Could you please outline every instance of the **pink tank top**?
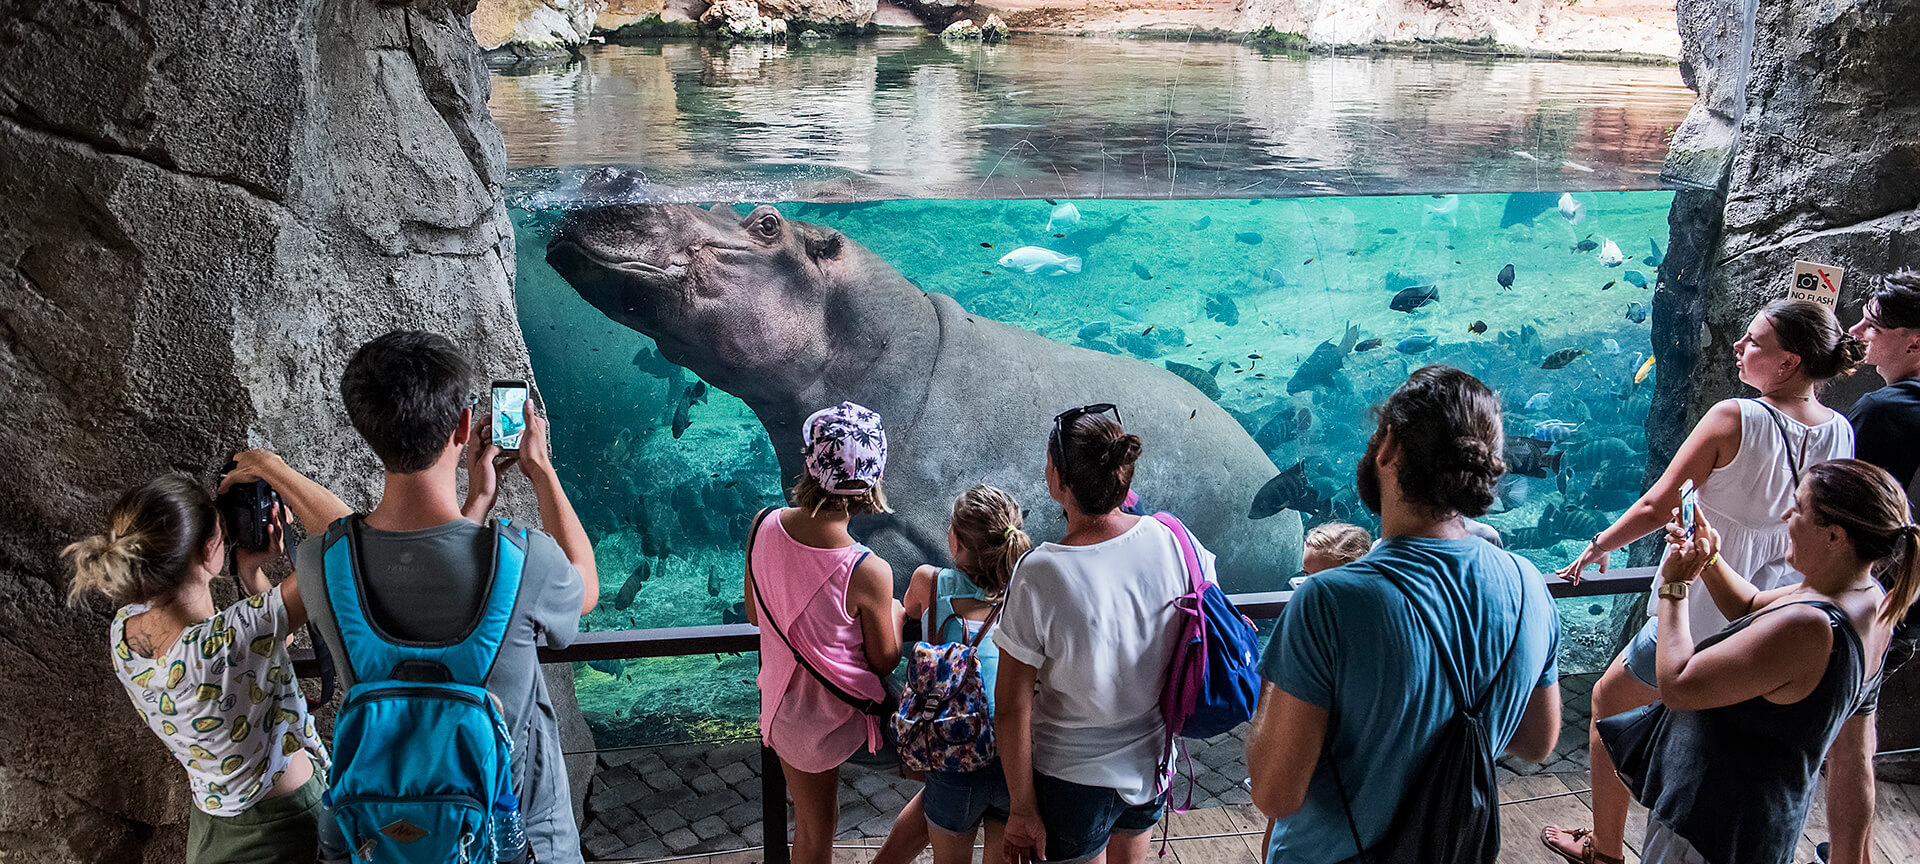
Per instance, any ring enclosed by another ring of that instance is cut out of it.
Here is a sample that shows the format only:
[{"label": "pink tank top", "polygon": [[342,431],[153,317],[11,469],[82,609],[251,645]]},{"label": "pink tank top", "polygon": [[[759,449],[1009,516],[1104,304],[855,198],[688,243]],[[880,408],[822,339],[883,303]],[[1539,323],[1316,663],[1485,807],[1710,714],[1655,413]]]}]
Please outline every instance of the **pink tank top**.
[{"label": "pink tank top", "polygon": [[[878,700],[885,697],[884,688],[866,661],[860,624],[845,610],[851,572],[871,550],[860,544],[828,550],[804,545],[789,535],[780,521],[784,508],[765,517],[753,542],[751,564],[762,605],[760,615],[770,617],[818,671],[851,695]],[[792,653],[764,621],[760,631],[761,667],[757,682],[761,695],[760,729],[764,740],[785,762],[806,773],[818,773],[838,767],[864,743],[874,752],[882,745],[878,719],[861,713],[832,694],[799,665]]]}]

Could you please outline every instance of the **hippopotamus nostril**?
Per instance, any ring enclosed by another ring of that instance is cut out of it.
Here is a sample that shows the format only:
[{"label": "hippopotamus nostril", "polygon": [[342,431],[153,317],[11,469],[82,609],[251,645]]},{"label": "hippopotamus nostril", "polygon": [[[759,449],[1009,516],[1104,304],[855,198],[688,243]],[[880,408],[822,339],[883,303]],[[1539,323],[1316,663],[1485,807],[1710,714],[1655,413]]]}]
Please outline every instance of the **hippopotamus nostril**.
[{"label": "hippopotamus nostril", "polygon": [[648,179],[642,171],[623,169],[607,166],[592,170],[582,179],[581,188],[583,195],[598,199],[623,199],[632,197],[647,185]]}]

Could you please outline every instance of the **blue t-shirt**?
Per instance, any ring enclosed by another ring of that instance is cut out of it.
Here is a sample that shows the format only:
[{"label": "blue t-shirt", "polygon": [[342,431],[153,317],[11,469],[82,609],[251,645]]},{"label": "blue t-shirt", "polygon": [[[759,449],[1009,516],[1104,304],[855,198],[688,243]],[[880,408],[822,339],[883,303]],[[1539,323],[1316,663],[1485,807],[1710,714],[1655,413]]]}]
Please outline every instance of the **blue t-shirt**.
[{"label": "blue t-shirt", "polygon": [[[1424,762],[1435,737],[1454,713],[1456,700],[1437,652],[1443,652],[1452,668],[1465,671],[1465,686],[1477,700],[1498,671],[1499,681],[1488,703],[1486,718],[1496,757],[1514,734],[1533,690],[1557,682],[1558,615],[1541,575],[1530,562],[1477,538],[1454,540],[1394,536],[1382,542],[1361,561],[1319,573],[1296,591],[1262,657],[1261,674],[1280,688],[1309,704],[1333,708],[1323,752],[1338,762],[1359,835],[1371,847],[1384,836],[1411,776]],[[1275,824],[1267,864],[1336,864],[1358,856],[1331,772],[1324,758],[1313,774],[1302,809]],[[1419,604],[1419,612],[1447,644],[1437,646],[1399,589],[1380,570],[1388,568]],[[1516,613],[1524,606],[1524,632],[1514,644]]]},{"label": "blue t-shirt", "polygon": [[[969,622],[956,616],[951,602],[956,599],[967,599],[986,602],[985,593],[962,572],[951,567],[938,570],[933,588],[935,602],[930,611],[932,621],[926,632],[935,633],[933,638],[946,642],[959,642],[971,640],[982,622]],[[985,688],[990,714],[993,708],[1000,650],[991,637],[978,639],[977,653],[982,681]]]}]

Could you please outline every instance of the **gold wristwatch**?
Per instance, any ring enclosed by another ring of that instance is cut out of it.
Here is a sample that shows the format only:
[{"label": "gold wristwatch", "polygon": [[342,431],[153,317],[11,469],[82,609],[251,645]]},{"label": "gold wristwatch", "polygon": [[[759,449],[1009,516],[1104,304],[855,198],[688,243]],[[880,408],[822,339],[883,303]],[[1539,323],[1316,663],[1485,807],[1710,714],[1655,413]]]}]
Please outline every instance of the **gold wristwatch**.
[{"label": "gold wristwatch", "polygon": [[1688,597],[1689,582],[1665,582],[1658,589],[1657,596],[1662,599],[1684,600]]}]

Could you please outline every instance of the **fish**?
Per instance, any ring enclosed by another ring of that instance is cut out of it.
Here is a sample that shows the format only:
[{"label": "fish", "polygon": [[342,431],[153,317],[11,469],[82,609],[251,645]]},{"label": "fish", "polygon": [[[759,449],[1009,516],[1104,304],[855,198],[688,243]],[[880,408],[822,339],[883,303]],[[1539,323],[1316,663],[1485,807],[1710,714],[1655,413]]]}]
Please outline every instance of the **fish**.
[{"label": "fish", "polygon": [[1283,410],[1277,410],[1255,433],[1252,439],[1266,451],[1271,451],[1279,445],[1295,439],[1311,425],[1312,415],[1310,409],[1302,407],[1295,411],[1286,411],[1282,402]]},{"label": "fish", "polygon": [[1649,238],[1650,254],[1641,259],[1642,263],[1649,267],[1658,267],[1664,262],[1664,253],[1657,241],[1653,238]]},{"label": "fish", "polygon": [[1573,251],[1581,253],[1592,251],[1598,248],[1599,244],[1593,241],[1590,236],[1579,241],[1572,247]]},{"label": "fish", "polygon": [[1308,515],[1324,513],[1330,502],[1309,484],[1305,474],[1305,461],[1301,460],[1271,479],[1256,493],[1247,517],[1255,520],[1269,517],[1289,509]]},{"label": "fish", "polygon": [[1153,340],[1143,335],[1128,332],[1121,334],[1115,339],[1119,347],[1128,352],[1144,359],[1152,359],[1158,357],[1162,352],[1160,346]]},{"label": "fish", "polygon": [[1602,353],[1612,355],[1616,355],[1622,353],[1621,347],[1617,341],[1611,338],[1607,338],[1602,340]]},{"label": "fish", "polygon": [[1394,345],[1395,350],[1408,355],[1423,353],[1435,347],[1438,343],[1438,337],[1424,335],[1408,336]]},{"label": "fish", "polygon": [[1645,288],[1648,283],[1646,277],[1640,272],[1636,270],[1627,270],[1622,273],[1622,278],[1627,282],[1639,288]]},{"label": "fish", "polygon": [[1190,224],[1190,230],[1195,231],[1199,231],[1207,229],[1211,224],[1211,220],[1210,215],[1202,215]]},{"label": "fish", "polygon": [[684,391],[683,398],[692,403],[706,403],[709,388],[704,380],[697,380]]},{"label": "fish", "polygon": [[1278,267],[1270,267],[1262,273],[1263,280],[1271,287],[1277,288],[1286,286],[1287,282],[1284,271]]},{"label": "fish", "polygon": [[720,594],[720,587],[721,581],[719,577],[719,571],[716,569],[709,569],[707,575],[707,591],[710,597],[718,597]]},{"label": "fish", "polygon": [[1567,439],[1580,428],[1580,424],[1554,419],[1540,422],[1533,429],[1530,437],[1537,440],[1550,443],[1558,443]]},{"label": "fish", "polygon": [[1082,261],[1079,256],[1067,256],[1041,247],[1024,246],[1010,252],[998,260],[999,266],[1029,274],[1041,274],[1054,276],[1081,273]]},{"label": "fish", "polygon": [[613,658],[611,659],[599,659],[587,661],[587,665],[595,670],[616,678],[621,677],[627,661],[623,658]]},{"label": "fish", "polygon": [[1489,507],[1488,512],[1493,513],[1503,512],[1524,507],[1530,497],[1530,483],[1525,475],[1510,472],[1501,476],[1495,483],[1493,504]]},{"label": "fish", "polygon": [[1318,387],[1330,387],[1340,392],[1350,392],[1351,384],[1345,376],[1339,374],[1344,362],[1344,356],[1355,348],[1359,334],[1359,327],[1349,324],[1338,346],[1330,339],[1324,341],[1314,348],[1289,380],[1287,387],[1289,395]]},{"label": "fish", "polygon": [[1552,397],[1551,393],[1543,392],[1539,392],[1528,398],[1524,404],[1525,410],[1534,411],[1540,410],[1550,404]]},{"label": "fish", "polygon": [[1562,167],[1584,173],[1592,173],[1596,170],[1589,166],[1574,162],[1570,160],[1562,160],[1560,164]]},{"label": "fish", "polygon": [[733,604],[722,612],[722,623],[727,625],[748,623],[745,611],[745,600]]},{"label": "fish", "polygon": [[983,248],[992,249],[993,245],[988,242],[981,242],[979,245]]},{"label": "fish", "polygon": [[1540,368],[1547,370],[1553,370],[1564,368],[1578,358],[1593,353],[1587,349],[1570,347],[1561,349],[1551,353],[1542,362]]},{"label": "fish", "polygon": [[1384,340],[1379,337],[1374,337],[1358,342],[1354,347],[1355,353],[1370,351],[1382,346]]},{"label": "fish", "polygon": [[1642,383],[1650,374],[1656,365],[1656,358],[1653,356],[1648,356],[1640,365],[1633,377],[1633,382],[1636,384]]},{"label": "fish", "polygon": [[1468,325],[1468,332],[1474,334],[1484,334],[1488,329],[1488,325],[1483,320],[1477,320]]},{"label": "fish", "polygon": [[1113,330],[1111,324],[1103,321],[1087,323],[1077,331],[1076,335],[1079,340],[1084,341],[1092,340],[1108,334]]},{"label": "fish", "polygon": [[682,400],[677,405],[671,420],[671,430],[673,438],[678,439],[684,434],[691,425],[690,409],[692,403]]},{"label": "fish", "polygon": [[1517,224],[1529,223],[1541,214],[1555,208],[1556,198],[1549,192],[1516,192],[1508,195],[1501,217],[1499,227],[1504,229]]},{"label": "fish", "polygon": [[1075,206],[1070,203],[1061,203],[1054,207],[1044,230],[1048,233],[1055,232],[1056,226],[1065,227],[1077,225],[1081,220],[1081,215]]},{"label": "fish", "polygon": [[1153,275],[1147,267],[1135,261],[1131,266],[1131,269],[1134,274],[1143,280],[1153,280]]},{"label": "fish", "polygon": [[1234,235],[1236,241],[1250,245],[1257,245],[1263,242],[1264,236],[1258,232],[1246,231],[1248,232],[1239,232]]},{"label": "fish", "polygon": [[1616,281],[1609,281],[1600,286],[1599,290],[1604,291],[1611,289],[1616,283]]},{"label": "fish", "polygon": [[1497,281],[1503,289],[1511,289],[1514,283],[1515,277],[1515,269],[1514,264],[1508,262],[1497,275]]},{"label": "fish", "polygon": [[1237,325],[1240,315],[1237,305],[1231,297],[1222,293],[1214,293],[1209,295],[1205,303],[1205,310],[1207,317],[1229,326]]},{"label": "fish", "polygon": [[1389,303],[1389,309],[1409,313],[1429,303],[1437,302],[1440,298],[1439,289],[1434,285],[1418,285],[1400,290]]},{"label": "fish", "polygon": [[1149,325],[1146,329],[1142,331],[1140,335],[1144,337],[1150,335],[1154,332],[1158,325]]},{"label": "fish", "polygon": [[1301,266],[1305,266],[1313,263],[1317,256],[1307,258],[1303,261]]},{"label": "fish", "polygon": [[1221,364],[1216,363],[1212,370],[1204,370],[1194,366],[1169,360],[1164,363],[1167,369],[1199,390],[1210,399],[1217,401],[1221,398],[1222,392],[1217,382],[1216,377]]},{"label": "fish", "polygon": [[1617,267],[1625,262],[1625,257],[1615,242],[1610,239],[1606,239],[1602,243],[1597,257],[1601,264],[1608,267]]},{"label": "fish", "polygon": [[1396,235],[1400,232],[1397,229],[1390,227],[1377,229],[1377,233],[1383,235]]},{"label": "fish", "polygon": [[1451,228],[1456,226],[1460,200],[1458,195],[1435,196],[1440,199],[1440,203],[1426,205],[1422,218],[1423,227],[1434,228]]},{"label": "fish", "polygon": [[1635,324],[1643,323],[1647,320],[1648,312],[1644,305],[1635,301],[1629,301],[1627,307],[1625,315],[1626,319]]},{"label": "fish", "polygon": [[1145,312],[1129,302],[1123,302],[1114,308],[1115,312],[1122,317],[1126,318],[1137,323],[1143,321],[1145,316]]},{"label": "fish", "polygon": [[1546,478],[1558,472],[1563,454],[1549,452],[1551,443],[1533,438],[1520,437],[1506,439],[1503,457],[1510,473],[1528,477]]},{"label": "fish", "polygon": [[[1513,150],[1511,155],[1531,161],[1539,162],[1539,157],[1525,151]],[[1533,193],[1536,194],[1543,194],[1541,193]]]},{"label": "fish", "polygon": [[1572,197],[1570,193],[1563,193],[1557,203],[1557,208],[1562,217],[1572,224],[1578,224],[1582,219],[1584,212],[1584,206]]},{"label": "fish", "polygon": [[630,606],[642,587],[650,577],[650,563],[643,559],[633,570],[627,580],[623,583],[614,600],[614,609],[619,610],[625,610]]}]

